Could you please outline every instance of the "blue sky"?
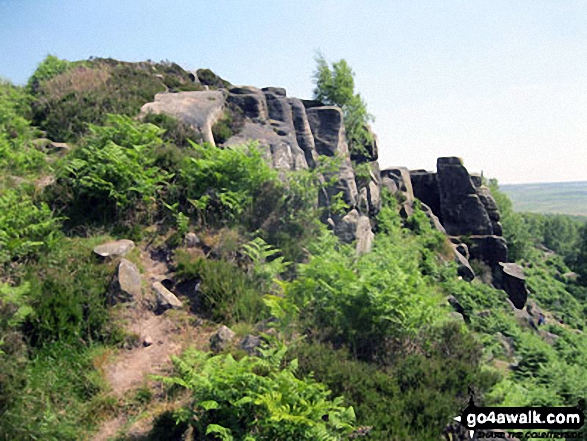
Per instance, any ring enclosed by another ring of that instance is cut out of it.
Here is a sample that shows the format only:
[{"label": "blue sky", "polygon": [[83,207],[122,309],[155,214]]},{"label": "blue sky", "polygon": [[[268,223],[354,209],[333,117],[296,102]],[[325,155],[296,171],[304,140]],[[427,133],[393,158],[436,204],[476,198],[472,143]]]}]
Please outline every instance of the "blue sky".
[{"label": "blue sky", "polygon": [[320,49],[330,61],[345,58],[356,72],[356,86],[376,119],[374,126],[380,142],[380,164],[434,169],[437,156],[462,156],[469,171],[479,171],[504,183],[546,182],[587,180],[587,2],[560,0],[416,1],[355,0],[273,1],[259,0],[171,1],[135,0],[0,0],[0,76],[23,84],[41,60],[50,53],[72,61],[93,56],[112,57],[129,61],[169,59],[187,68],[208,67],[235,84],[285,86],[290,96],[311,97],[315,52]]}]

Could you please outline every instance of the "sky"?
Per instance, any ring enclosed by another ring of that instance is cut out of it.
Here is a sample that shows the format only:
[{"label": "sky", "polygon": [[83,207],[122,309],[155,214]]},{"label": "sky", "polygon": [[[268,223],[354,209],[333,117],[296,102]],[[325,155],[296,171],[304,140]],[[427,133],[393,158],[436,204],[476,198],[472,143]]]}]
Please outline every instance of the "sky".
[{"label": "sky", "polygon": [[587,180],[587,2],[583,0],[452,0],[295,0],[167,0],[0,0],[0,77],[22,85],[48,53],[73,61],[91,57],[111,57],[125,61],[172,60],[187,69],[209,68],[234,84],[285,87],[289,96],[312,98],[316,52],[321,51],[329,61],[345,58],[355,73],[355,84],[375,118],[374,129],[379,139],[380,165],[434,170],[437,156],[460,156],[470,172],[480,172],[504,184]]}]

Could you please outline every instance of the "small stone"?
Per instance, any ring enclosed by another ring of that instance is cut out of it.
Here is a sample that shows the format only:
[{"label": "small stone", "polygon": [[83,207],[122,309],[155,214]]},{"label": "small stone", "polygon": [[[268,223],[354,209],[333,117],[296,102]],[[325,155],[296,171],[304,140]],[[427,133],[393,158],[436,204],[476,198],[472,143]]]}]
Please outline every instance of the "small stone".
[{"label": "small stone", "polygon": [[224,325],[222,325],[214,335],[210,339],[210,346],[211,350],[215,352],[219,352],[227,348],[236,335],[231,329]]},{"label": "small stone", "polygon": [[143,345],[144,347],[148,347],[152,345],[153,343],[153,341],[151,337],[150,336],[146,336],[143,341]]},{"label": "small stone", "polygon": [[240,348],[246,351],[250,355],[259,355],[260,353],[258,349],[261,345],[261,338],[258,336],[249,334],[240,342]]},{"label": "small stone", "polygon": [[194,248],[201,244],[201,240],[195,233],[191,232],[187,233],[184,239],[184,243],[187,248]]},{"label": "small stone", "polygon": [[98,255],[102,257],[124,256],[130,252],[135,246],[134,242],[130,240],[126,239],[121,240],[108,242],[100,245],[96,246],[93,251]]}]

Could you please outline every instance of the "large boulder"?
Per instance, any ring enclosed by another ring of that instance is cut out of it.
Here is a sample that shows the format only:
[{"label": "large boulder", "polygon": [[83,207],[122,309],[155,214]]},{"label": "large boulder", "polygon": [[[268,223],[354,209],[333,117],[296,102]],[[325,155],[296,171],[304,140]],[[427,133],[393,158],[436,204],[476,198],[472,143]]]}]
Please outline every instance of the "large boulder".
[{"label": "large boulder", "polygon": [[97,246],[93,249],[94,253],[102,257],[113,257],[124,256],[130,252],[135,246],[135,243],[131,240],[125,239],[121,239],[123,240],[111,241]]},{"label": "large boulder", "polygon": [[485,235],[493,233],[491,222],[485,208],[478,195],[469,174],[459,157],[443,157],[437,159],[437,177],[440,199],[440,207],[442,223],[448,234],[453,235]]},{"label": "large boulder", "polygon": [[410,179],[414,196],[429,207],[435,215],[439,218],[442,224],[441,212],[440,196],[437,177],[436,173],[423,170],[412,170],[410,173]]},{"label": "large boulder", "polygon": [[380,172],[381,178],[382,186],[386,188],[393,193],[398,191],[405,195],[406,201],[413,201],[414,197],[414,191],[412,185],[410,173],[408,169],[404,167],[392,167],[384,169]]},{"label": "large boulder", "polygon": [[468,243],[470,257],[487,263],[493,268],[498,266],[500,262],[507,262],[508,251],[506,242],[504,238],[500,236],[490,235],[477,235],[468,237],[469,245]]},{"label": "large boulder", "polygon": [[159,314],[169,309],[178,309],[182,307],[182,302],[170,291],[160,282],[154,282],[152,286],[154,293],[155,291],[157,305],[156,310]]},{"label": "large boulder", "polygon": [[528,293],[525,282],[525,278],[522,267],[520,265],[513,263],[500,263],[502,270],[502,274],[501,283],[504,290],[507,294],[513,305],[518,309],[522,309],[526,304]]},{"label": "large boulder", "polygon": [[135,264],[126,259],[121,259],[118,267],[114,285],[115,290],[114,291],[113,302],[124,302],[137,300],[141,297],[142,289],[142,281],[139,269]]},{"label": "large boulder", "polygon": [[310,108],[306,110],[308,120],[314,139],[315,147],[318,154],[332,157],[340,154],[344,156],[348,155],[348,146],[346,142],[345,131],[342,112],[340,108],[332,106]]},{"label": "large boulder", "polygon": [[193,91],[189,92],[167,93],[156,94],[154,102],[145,104],[141,109],[141,116],[151,113],[158,114],[166,114],[174,117],[182,121],[187,124],[202,135],[203,141],[208,142],[215,146],[214,138],[212,132],[212,126],[223,117],[225,102],[225,94],[221,91]]},{"label": "large boulder", "polygon": [[243,111],[244,116],[252,119],[258,122],[263,122],[267,120],[269,116],[269,114],[266,96],[262,91],[256,88],[248,86],[243,86],[241,87],[236,87],[229,90],[229,94],[227,98],[227,102],[234,104]]},{"label": "large boulder", "polygon": [[256,141],[261,149],[264,153],[267,160],[275,169],[282,170],[298,170],[308,168],[304,153],[298,145],[295,135],[279,122],[275,122],[274,125],[268,124],[261,124],[250,121],[247,121],[240,132],[229,139],[223,144],[225,147],[241,145],[251,141]]},{"label": "large boulder", "polygon": [[326,188],[330,199],[341,192],[344,200],[352,209],[358,205],[358,191],[355,179],[354,170],[349,155],[348,146],[346,142],[342,111],[338,107],[328,106],[322,107],[314,107],[306,110],[308,120],[314,139],[315,147],[318,154],[330,157],[340,156],[341,163],[338,171],[324,176],[327,182],[336,177],[337,183]]}]

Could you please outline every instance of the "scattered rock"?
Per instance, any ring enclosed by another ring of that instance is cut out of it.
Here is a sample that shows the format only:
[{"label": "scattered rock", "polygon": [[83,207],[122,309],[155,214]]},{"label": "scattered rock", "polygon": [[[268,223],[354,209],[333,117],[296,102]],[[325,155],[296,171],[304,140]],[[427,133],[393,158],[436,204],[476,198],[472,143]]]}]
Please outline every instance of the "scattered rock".
[{"label": "scattered rock", "polygon": [[227,348],[235,337],[235,333],[231,329],[224,325],[222,325],[215,334],[211,336],[210,341],[210,347],[213,352],[219,352]]},{"label": "scattered rock", "polygon": [[143,340],[143,345],[144,347],[148,347],[152,345],[153,345],[153,340],[150,336],[146,336]]},{"label": "scattered rock", "polygon": [[136,300],[141,297],[142,289],[142,279],[139,271],[135,264],[126,259],[121,259],[114,282],[114,286],[112,302],[114,303],[121,302],[127,302]]},{"label": "scattered rock", "polygon": [[260,353],[258,349],[261,345],[261,338],[257,335],[247,334],[240,344],[240,348],[246,351],[250,355],[254,355],[258,356]]},{"label": "scattered rock", "polygon": [[94,253],[102,257],[107,257],[124,256],[130,252],[135,246],[134,242],[130,240],[126,239],[121,240],[108,242],[97,246],[93,249]]},{"label": "scattered rock", "polygon": [[184,245],[188,248],[194,248],[201,244],[201,240],[195,233],[191,232],[187,233],[184,239]]},{"label": "scattered rock", "polygon": [[157,305],[156,308],[156,312],[161,313],[169,309],[177,309],[182,307],[182,303],[173,293],[163,286],[162,282],[154,282],[152,286],[156,296]]}]

